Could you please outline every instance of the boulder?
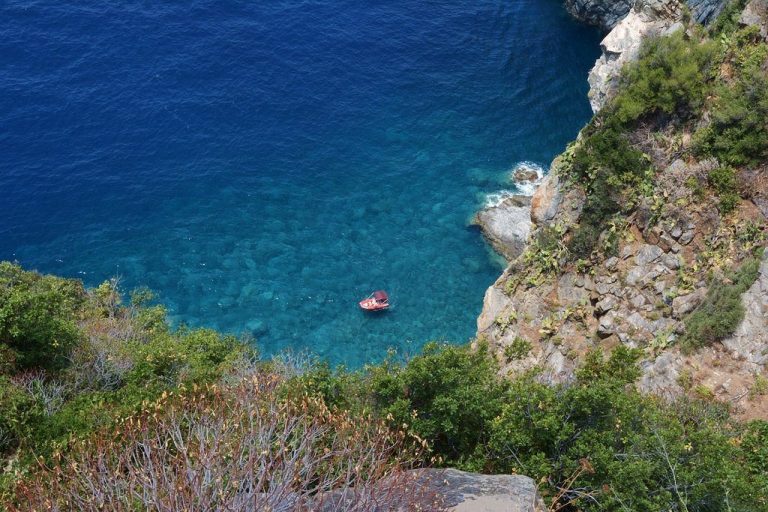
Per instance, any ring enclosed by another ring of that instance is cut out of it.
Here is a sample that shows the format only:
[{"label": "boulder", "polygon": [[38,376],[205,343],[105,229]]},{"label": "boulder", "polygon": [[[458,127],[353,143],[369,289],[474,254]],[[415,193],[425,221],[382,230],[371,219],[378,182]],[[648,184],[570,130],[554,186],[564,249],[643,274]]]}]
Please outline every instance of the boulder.
[{"label": "boulder", "polygon": [[436,469],[421,470],[430,477],[430,481],[438,497],[442,500],[448,511],[457,512],[545,512],[546,508],[537,491],[536,484],[531,478],[520,475],[485,475],[465,472],[453,469],[440,470]]},{"label": "boulder", "polygon": [[542,181],[540,185],[536,190],[531,199],[531,219],[535,225],[540,225],[548,224],[555,218],[563,198],[559,179],[556,173],[550,172]]},{"label": "boulder", "polygon": [[486,207],[477,214],[474,221],[479,227],[496,251],[510,261],[520,255],[524,249],[531,230],[531,198],[524,196],[509,196],[498,204]]},{"label": "boulder", "polygon": [[535,183],[540,177],[538,171],[534,168],[530,166],[524,165],[518,165],[513,172],[513,179],[515,183],[519,185],[524,184],[528,184]]},{"label": "boulder", "polygon": [[742,25],[749,26],[754,26],[758,27],[763,38],[768,40],[768,0],[751,0],[747,5],[742,13],[739,21]]},{"label": "boulder", "polygon": [[659,247],[654,245],[644,244],[639,249],[635,256],[635,260],[637,265],[647,265],[658,260],[665,252]]},{"label": "boulder", "polygon": [[672,311],[673,317],[679,319],[691,312],[701,303],[706,295],[706,289],[700,288],[692,293],[674,298],[672,302]]}]

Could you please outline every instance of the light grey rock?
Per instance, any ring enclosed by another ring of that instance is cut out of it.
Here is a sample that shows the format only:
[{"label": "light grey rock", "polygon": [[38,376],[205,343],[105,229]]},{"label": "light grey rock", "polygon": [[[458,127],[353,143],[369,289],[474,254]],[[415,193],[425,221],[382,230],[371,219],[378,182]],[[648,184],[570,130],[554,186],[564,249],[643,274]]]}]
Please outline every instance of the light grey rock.
[{"label": "light grey rock", "polygon": [[648,271],[646,267],[640,266],[636,266],[631,268],[627,274],[626,279],[626,283],[632,286],[637,286],[641,281]]},{"label": "light grey rock", "polygon": [[617,328],[616,322],[617,318],[617,314],[613,311],[609,311],[609,312],[602,316],[599,321],[598,330],[598,334],[602,337],[607,337],[616,332]]},{"label": "light grey rock", "polygon": [[626,318],[626,323],[632,328],[636,330],[643,330],[647,332],[653,332],[653,325],[642,315],[638,312],[634,312],[627,317]]},{"label": "light grey rock", "polygon": [[572,273],[566,273],[559,279],[557,292],[559,301],[564,304],[574,304],[588,299],[588,291],[577,285],[577,276]]},{"label": "light grey rock", "polygon": [[758,278],[749,289],[742,296],[742,303],[746,311],[745,316],[732,337],[723,340],[722,344],[733,354],[755,365],[768,365],[768,251],[766,251],[760,266]]},{"label": "light grey rock", "polygon": [[565,5],[568,11],[577,19],[581,21],[601,28],[605,30],[611,30],[629,11],[635,0],[566,0]]},{"label": "light grey rock", "polygon": [[692,241],[695,236],[695,232],[694,228],[689,230],[685,230],[679,239],[679,243],[683,245],[687,245]]},{"label": "light grey rock", "polygon": [[421,471],[423,475],[429,477],[430,484],[450,512],[545,512],[546,508],[537,491],[536,484],[531,478],[520,475],[485,475],[465,472],[453,469],[430,469]]},{"label": "light grey rock", "polygon": [[675,0],[638,0],[632,9],[611,30],[601,43],[602,54],[590,72],[588,79],[590,86],[589,97],[593,112],[597,112],[615,95],[621,70],[628,63],[637,59],[644,38],[668,34],[681,27],[679,23],[683,12],[682,5]]},{"label": "light grey rock", "polygon": [[611,295],[605,295],[602,299],[595,304],[596,311],[600,314],[604,314],[613,309],[617,306],[618,300],[615,296]]},{"label": "light grey rock", "polygon": [[699,288],[692,293],[674,298],[672,302],[672,311],[673,317],[679,319],[691,312],[701,303],[706,295],[706,290],[702,288]]},{"label": "light grey rock", "polygon": [[635,260],[637,265],[644,266],[656,261],[665,253],[660,247],[654,245],[644,244],[639,250],[635,256]]},{"label": "light grey rock", "polygon": [[638,293],[630,300],[630,304],[637,309],[641,308],[642,307],[647,304],[647,301],[645,297],[642,293]]},{"label": "light grey rock", "polygon": [[535,225],[544,225],[553,221],[559,209],[563,199],[563,196],[559,179],[554,171],[544,177],[540,185],[535,191],[531,201],[531,219]]},{"label": "light grey rock", "polygon": [[646,361],[642,366],[642,374],[638,384],[638,388],[645,393],[653,393],[671,398],[681,395],[683,391],[678,383],[683,363],[682,356],[675,350],[668,350],[659,355],[654,361]]},{"label": "light grey rock", "polygon": [[673,254],[667,254],[662,257],[662,264],[667,268],[671,270],[676,270],[680,268],[680,260],[678,256]]},{"label": "light grey rock", "polygon": [[636,249],[631,245],[626,245],[621,249],[619,257],[623,260],[625,260],[631,257],[636,253]]},{"label": "light grey rock", "polygon": [[768,0],[751,0],[742,13],[739,21],[742,25],[749,26],[754,26],[758,27],[763,38],[768,40]]},{"label": "light grey rock", "polygon": [[488,288],[485,293],[482,310],[480,315],[477,320],[478,333],[483,333],[489,329],[494,323],[496,319],[509,304],[511,300],[497,286],[493,285]]},{"label": "light grey rock", "polygon": [[510,196],[497,205],[485,208],[476,215],[475,222],[496,251],[510,261],[520,255],[524,249],[531,230],[531,198],[524,196]]}]

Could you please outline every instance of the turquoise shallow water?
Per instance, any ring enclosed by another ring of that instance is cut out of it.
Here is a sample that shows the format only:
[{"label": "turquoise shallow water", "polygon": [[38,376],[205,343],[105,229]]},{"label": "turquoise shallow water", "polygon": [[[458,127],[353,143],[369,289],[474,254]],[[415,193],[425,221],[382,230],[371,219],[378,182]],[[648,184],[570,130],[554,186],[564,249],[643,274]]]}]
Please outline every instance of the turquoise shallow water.
[{"label": "turquoise shallow water", "polygon": [[[491,192],[510,187],[506,176],[523,159],[546,165],[589,117],[586,74],[598,52],[598,34],[571,21],[556,0],[414,2],[278,1],[267,2],[127,3],[96,7],[73,2],[6,2],[0,7],[3,23],[0,55],[0,256],[43,271],[79,277],[91,285],[118,274],[126,287],[148,285],[170,309],[172,321],[254,334],[263,352],[309,349],[332,361],[355,366],[382,358],[389,346],[411,353],[429,339],[463,342],[473,335],[484,291],[500,273],[499,264],[468,220]],[[355,303],[377,287],[389,290],[395,308],[381,315],[365,315]]]}]

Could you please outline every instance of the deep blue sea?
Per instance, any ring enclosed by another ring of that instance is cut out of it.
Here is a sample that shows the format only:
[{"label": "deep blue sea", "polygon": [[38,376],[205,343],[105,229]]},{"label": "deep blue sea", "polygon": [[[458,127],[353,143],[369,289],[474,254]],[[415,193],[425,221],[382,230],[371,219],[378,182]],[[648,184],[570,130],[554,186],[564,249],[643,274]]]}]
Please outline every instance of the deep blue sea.
[{"label": "deep blue sea", "polygon": [[[254,335],[263,352],[307,349],[334,362],[354,366],[381,359],[389,346],[410,354],[428,340],[466,341],[473,335],[484,292],[502,270],[470,219],[491,193],[510,188],[509,171],[522,160],[546,166],[589,117],[586,75],[598,53],[599,34],[570,20],[558,0],[391,0],[385,1],[299,0],[155,2],[21,1],[0,2],[0,257],[46,272],[81,278],[90,286],[118,275],[126,288],[148,285],[168,307],[172,321]],[[388,290],[395,308],[383,314],[366,316],[355,303],[379,287]]]}]

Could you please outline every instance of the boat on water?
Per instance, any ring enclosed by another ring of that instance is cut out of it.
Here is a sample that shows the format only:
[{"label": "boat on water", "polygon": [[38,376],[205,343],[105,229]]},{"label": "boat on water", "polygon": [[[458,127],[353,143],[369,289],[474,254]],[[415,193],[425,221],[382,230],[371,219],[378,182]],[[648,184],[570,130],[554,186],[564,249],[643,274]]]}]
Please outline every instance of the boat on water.
[{"label": "boat on water", "polygon": [[388,309],[390,305],[388,296],[386,292],[382,290],[378,290],[359,302],[360,308],[366,311],[379,311]]}]

